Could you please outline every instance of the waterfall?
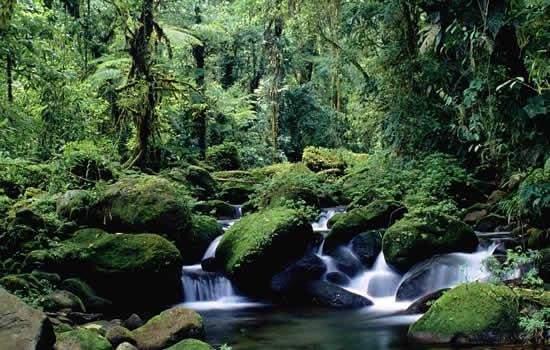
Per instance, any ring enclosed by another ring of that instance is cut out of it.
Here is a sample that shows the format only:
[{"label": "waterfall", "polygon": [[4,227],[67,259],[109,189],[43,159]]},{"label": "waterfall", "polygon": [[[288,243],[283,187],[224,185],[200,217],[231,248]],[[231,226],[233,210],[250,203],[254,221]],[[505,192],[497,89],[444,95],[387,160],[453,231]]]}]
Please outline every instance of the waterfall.
[{"label": "waterfall", "polygon": [[223,235],[220,235],[211,242],[204,255],[202,259],[203,260],[204,260],[215,257],[215,253],[217,248],[223,237]]},{"label": "waterfall", "polygon": [[327,208],[323,209],[322,210],[316,222],[312,222],[312,227],[314,232],[324,233],[329,231],[328,224],[328,222],[335,214],[344,212],[345,211],[345,207],[335,207],[331,208]]},{"label": "waterfall", "polygon": [[182,280],[184,292],[185,302],[217,301],[227,297],[236,296],[231,282],[227,278],[217,273],[207,272],[203,270],[200,264],[182,267]]}]

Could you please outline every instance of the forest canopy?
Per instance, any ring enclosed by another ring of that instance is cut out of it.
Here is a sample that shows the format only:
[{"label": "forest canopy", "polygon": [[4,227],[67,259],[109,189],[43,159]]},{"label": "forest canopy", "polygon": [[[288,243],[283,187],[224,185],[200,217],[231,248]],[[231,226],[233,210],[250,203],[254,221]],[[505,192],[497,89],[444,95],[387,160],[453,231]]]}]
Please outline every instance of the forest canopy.
[{"label": "forest canopy", "polygon": [[157,169],[174,162],[205,158],[209,150],[227,144],[239,149],[245,169],[286,159],[299,160],[305,146],[340,147],[362,152],[388,151],[406,157],[421,152],[442,151],[456,156],[473,165],[487,165],[506,172],[543,164],[549,148],[548,81],[549,1],[543,0],[412,1],[408,0],[237,0],[231,1],[161,0],[6,0],[0,9],[0,55],[3,73],[0,77],[0,157],[43,161],[58,157],[76,144],[99,150],[128,166]]}]

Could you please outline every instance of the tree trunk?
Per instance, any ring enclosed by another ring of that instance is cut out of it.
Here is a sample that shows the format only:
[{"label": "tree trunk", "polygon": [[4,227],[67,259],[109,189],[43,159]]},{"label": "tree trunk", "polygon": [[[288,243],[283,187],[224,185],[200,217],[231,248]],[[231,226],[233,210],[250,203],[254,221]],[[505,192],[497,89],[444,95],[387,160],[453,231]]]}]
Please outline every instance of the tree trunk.
[{"label": "tree trunk", "polygon": [[[195,81],[199,96],[199,100],[203,105],[205,93],[205,63],[206,49],[203,43],[193,46],[192,51],[196,66]],[[207,147],[207,134],[208,130],[207,119],[207,110],[201,105],[195,117],[195,124],[198,141],[199,150],[201,159],[205,159]],[[202,23],[201,8],[197,5],[195,8],[195,23],[198,24]]]},{"label": "tree trunk", "polygon": [[7,65],[6,66],[6,71],[7,93],[7,98],[9,103],[13,103],[14,98],[13,93],[13,63],[14,65],[12,53],[9,50],[6,56]]}]

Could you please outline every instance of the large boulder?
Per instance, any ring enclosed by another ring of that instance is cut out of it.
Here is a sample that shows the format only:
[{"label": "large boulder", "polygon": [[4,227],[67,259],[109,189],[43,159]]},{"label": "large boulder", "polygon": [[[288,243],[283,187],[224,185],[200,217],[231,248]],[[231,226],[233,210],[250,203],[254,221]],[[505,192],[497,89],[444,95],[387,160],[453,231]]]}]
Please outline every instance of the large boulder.
[{"label": "large boulder", "polygon": [[202,341],[195,339],[186,339],[166,349],[167,350],[214,350],[214,348],[208,344]]},{"label": "large boulder", "polygon": [[432,214],[421,216],[422,215],[409,216],[399,221],[390,227],[386,232],[383,238],[383,250],[387,263],[401,271],[406,271],[416,264],[435,255],[453,252],[473,252],[476,248],[478,244],[478,240],[472,228],[460,221],[447,215]]},{"label": "large boulder", "polygon": [[310,281],[320,279],[325,273],[327,269],[323,260],[314,254],[307,254],[306,256],[289,266],[283,271],[275,275],[271,280],[271,290],[278,295],[286,299],[301,299],[305,285]]},{"label": "large boulder", "polygon": [[149,233],[153,232],[164,236],[176,244],[180,251],[185,254],[192,228],[191,212],[188,206],[185,188],[178,184],[157,176],[129,176],[107,187],[101,199],[95,208],[94,217],[102,217],[101,221],[96,224],[110,232],[139,233]]},{"label": "large boulder", "polygon": [[72,293],[79,297],[84,304],[88,312],[93,312],[104,313],[108,311],[112,305],[111,301],[98,296],[92,287],[87,283],[79,279],[75,278],[70,278],[63,281],[62,282],[59,287],[64,290]]},{"label": "large boulder", "polygon": [[55,350],[113,350],[113,348],[107,339],[106,339],[97,333],[91,330],[80,328],[75,330],[64,332],[59,334],[55,346]]},{"label": "large boulder", "polygon": [[365,267],[369,268],[373,265],[381,251],[382,247],[382,242],[383,232],[379,230],[372,230],[360,234],[355,237],[351,240],[351,245],[350,247],[355,256],[360,260]]},{"label": "large boulder", "polygon": [[308,283],[306,287],[306,292],[311,299],[311,302],[316,305],[324,306],[333,308],[348,309],[360,308],[372,305],[372,302],[367,298],[349,291],[339,286],[329,282],[320,280],[318,281],[313,281]]},{"label": "large boulder", "polygon": [[433,304],[425,314],[409,328],[409,336],[411,340],[422,343],[459,344],[464,345],[509,343],[515,339],[519,314],[519,301],[514,292],[509,287],[483,283],[469,283],[457,287],[447,292]]},{"label": "large boulder", "polygon": [[146,324],[133,331],[134,337],[140,350],[160,350],[171,346],[186,338],[202,338],[204,335],[204,328],[202,318],[194,311],[181,307],[174,307],[163,312],[149,320]]},{"label": "large boulder", "polygon": [[224,235],[216,251],[216,259],[222,264],[224,272],[242,289],[248,292],[255,293],[268,288],[271,278],[291,263],[304,255],[308,247],[314,238],[312,228],[306,217],[302,216],[297,210],[282,207],[264,210],[244,217],[233,225]]},{"label": "large boulder", "polygon": [[206,169],[197,166],[191,165],[183,169],[177,168],[172,169],[167,173],[164,176],[169,179],[177,182],[187,187],[192,193],[194,197],[201,199],[211,198],[218,192],[218,184]]},{"label": "large boulder", "polygon": [[77,221],[82,224],[84,224],[100,220],[100,218],[96,218],[90,217],[94,214],[91,210],[95,202],[94,196],[89,191],[83,190],[70,190],[58,197],[56,205],[56,211],[58,216],[63,219]]},{"label": "large boulder", "polygon": [[370,230],[382,229],[388,227],[394,222],[402,218],[406,210],[401,203],[393,201],[377,200],[366,206],[354,209],[339,216],[333,224],[330,232],[326,239],[324,248],[328,251],[332,250],[339,245],[346,244],[358,234]]},{"label": "large boulder", "polygon": [[[180,269],[182,262],[180,253],[172,243],[160,236],[152,234],[123,234],[113,235],[97,229],[86,229],[77,232],[73,238],[62,242],[56,248],[32,252],[27,258],[27,264],[49,271],[53,271],[67,277],[77,276],[90,284],[100,295],[113,301],[115,307],[135,311],[145,307],[157,308],[178,301],[181,294]],[[142,302],[147,299],[147,303]]]},{"label": "large boulder", "polygon": [[62,290],[56,290],[46,296],[42,302],[43,310],[52,312],[63,311],[86,312],[85,306],[79,297],[72,293],[68,291]]},{"label": "large boulder", "polygon": [[51,349],[55,341],[55,336],[52,325],[44,313],[27,305],[15,296],[0,287],[0,347],[4,350],[44,350]]}]

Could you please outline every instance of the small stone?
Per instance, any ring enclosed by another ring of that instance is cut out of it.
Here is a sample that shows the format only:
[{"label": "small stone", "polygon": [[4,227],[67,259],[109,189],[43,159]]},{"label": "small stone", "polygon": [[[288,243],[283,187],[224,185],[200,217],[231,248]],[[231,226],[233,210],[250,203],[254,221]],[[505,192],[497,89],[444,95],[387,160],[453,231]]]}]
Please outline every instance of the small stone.
[{"label": "small stone", "polygon": [[114,347],[116,347],[121,344],[126,342],[131,344],[136,345],[136,341],[131,331],[121,326],[115,326],[107,330],[105,337]]}]

